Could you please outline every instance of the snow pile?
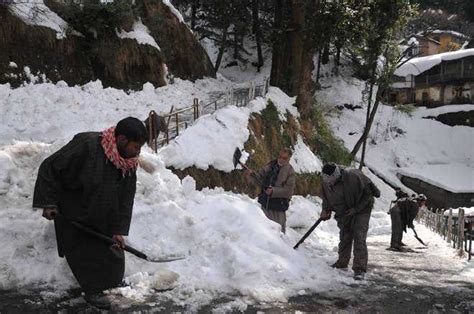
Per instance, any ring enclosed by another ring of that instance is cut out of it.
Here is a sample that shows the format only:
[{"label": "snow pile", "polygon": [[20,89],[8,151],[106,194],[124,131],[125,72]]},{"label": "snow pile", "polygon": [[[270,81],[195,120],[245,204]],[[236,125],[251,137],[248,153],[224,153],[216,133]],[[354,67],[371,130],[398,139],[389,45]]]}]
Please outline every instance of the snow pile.
[{"label": "snow pile", "polygon": [[415,58],[410,60],[405,63],[395,71],[395,75],[404,77],[408,75],[418,75],[430,69],[439,64],[443,61],[447,61],[459,59],[470,56],[474,56],[474,49],[464,49],[466,50],[461,50],[432,55],[423,57]]},{"label": "snow pile", "polygon": [[[139,180],[131,229],[127,242],[153,256],[175,252],[191,253],[186,260],[167,264],[170,270],[179,275],[175,297],[179,300],[186,300],[199,290],[203,290],[207,293],[239,293],[259,300],[270,301],[283,301],[300,290],[319,291],[337,287],[342,282],[350,280],[330,269],[327,263],[334,258],[333,241],[329,250],[326,243],[314,243],[308,238],[308,243],[319,247],[318,251],[325,252],[323,256],[305,254],[306,250],[295,251],[291,248],[300,235],[290,229],[286,237],[280,234],[278,225],[265,217],[256,201],[246,196],[223,191],[219,189],[196,191],[191,178],[180,181],[165,165],[160,156],[144,152],[141,157],[142,161],[148,164],[147,171],[139,169],[138,176]],[[41,218],[40,212],[33,212],[30,208],[35,174],[40,161],[60,146],[34,143],[18,143],[2,149],[2,155],[7,154],[15,165],[17,181],[1,198],[3,206],[0,212],[0,235],[5,244],[0,247],[0,281],[3,289],[35,285],[65,289],[76,285],[64,260],[57,257],[53,224]],[[126,296],[139,299],[153,292],[152,288],[165,279],[156,279],[166,266],[146,262],[128,255],[127,270],[127,280],[133,283],[129,291],[120,291]],[[326,232],[326,237],[334,237],[337,229],[332,221],[328,226],[330,233]],[[319,211],[321,207],[315,206],[312,210]],[[300,197],[300,202],[310,202]]]},{"label": "snow pile", "polygon": [[454,193],[474,193],[474,167],[457,164],[441,164],[431,165],[427,165],[422,165],[415,167],[406,167],[397,170],[399,174],[413,178],[416,178]]},{"label": "snow pile", "polygon": [[120,34],[117,30],[117,36],[122,39],[127,38],[131,39],[135,39],[139,44],[144,45],[149,45],[156,48],[156,49],[161,50],[160,48],[153,37],[151,36],[149,31],[147,27],[142,23],[141,19],[140,19],[133,24],[133,30],[130,32],[126,32],[123,30],[121,30]]},{"label": "snow pile", "polygon": [[295,105],[296,97],[290,97],[278,88],[274,87],[270,87],[266,96],[266,98],[271,100],[279,112],[280,120],[282,121],[286,121],[286,116],[287,112],[288,112],[295,117],[299,117],[299,113]]},{"label": "snow pile", "polygon": [[[182,169],[193,166],[206,171],[210,165],[220,171],[231,172],[234,168],[232,156],[236,147],[242,148],[249,137],[248,122],[251,113],[263,110],[270,99],[278,110],[281,119],[285,121],[287,112],[297,116],[298,112],[294,105],[294,98],[289,97],[278,88],[271,87],[265,98],[260,97],[250,102],[248,107],[240,107],[230,106],[219,110],[209,115],[202,116],[199,120],[180,134],[172,143],[161,149],[160,153],[168,166],[172,166],[178,169]],[[298,169],[305,169],[317,171],[318,159],[310,159],[315,156],[304,143],[300,143],[296,148],[297,158],[302,158]],[[310,164],[302,165],[309,160]]]},{"label": "snow pile", "polygon": [[8,5],[9,10],[14,14],[20,18],[23,22],[29,25],[46,27],[52,29],[56,32],[56,39],[62,39],[66,38],[66,31],[69,27],[66,21],[65,21],[54,12],[50,8],[44,4],[43,0],[34,0],[32,1],[16,1],[12,4]]},{"label": "snow pile", "polygon": [[[231,83],[221,77],[217,79],[208,79],[198,80],[194,83],[175,78],[175,83],[156,89],[149,83],[144,84],[143,90],[129,93],[115,88],[103,88],[101,81],[91,82],[82,86],[69,87],[63,80],[55,84],[50,83],[42,84],[29,84],[21,88],[11,89],[8,84],[0,85],[0,122],[2,133],[0,144],[8,144],[15,140],[48,142],[70,140],[74,134],[87,130],[94,131],[103,130],[126,116],[132,116],[145,120],[150,110],[154,110],[159,114],[167,114],[172,106],[176,109],[187,107],[193,104],[193,98],[197,98],[205,102],[209,101],[209,92],[220,91],[228,87]],[[55,117],[51,119],[51,110]]]},{"label": "snow pile", "polygon": [[290,163],[294,169],[298,173],[313,173],[315,172],[320,173],[322,169],[322,162],[310,149],[304,142],[302,136],[298,135],[296,143],[294,147],[294,152],[291,158]]},{"label": "snow pile", "polygon": [[200,117],[194,124],[187,129],[171,143],[160,150],[160,154],[166,162],[167,166],[172,166],[179,169],[195,166],[200,169],[207,170],[210,165],[221,171],[229,172],[234,169],[233,160],[233,154],[236,147],[243,148],[244,144],[248,139],[249,133],[247,126],[250,114],[262,110],[266,104],[265,99],[259,98],[250,103],[249,107],[243,108],[238,108],[234,106],[229,106],[219,110],[211,114]]}]

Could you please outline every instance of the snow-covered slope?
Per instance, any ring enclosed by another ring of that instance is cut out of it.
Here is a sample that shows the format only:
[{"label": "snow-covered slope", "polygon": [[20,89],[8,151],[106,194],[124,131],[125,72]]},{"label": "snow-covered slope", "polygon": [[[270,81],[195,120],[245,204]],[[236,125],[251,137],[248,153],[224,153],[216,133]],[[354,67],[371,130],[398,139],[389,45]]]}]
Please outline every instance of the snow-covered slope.
[{"label": "snow-covered slope", "polygon": [[[454,191],[465,190],[473,191],[474,147],[473,143],[474,129],[466,126],[449,126],[437,121],[423,118],[448,112],[467,111],[472,110],[473,105],[451,105],[434,109],[418,108],[410,114],[404,113],[390,106],[380,105],[369,136],[369,143],[367,147],[366,164],[394,185],[402,186],[397,174],[410,172],[418,177],[431,178],[436,170],[436,178],[432,180]],[[362,133],[365,124],[366,112],[366,106],[362,99],[362,93],[364,89],[364,83],[352,77],[347,73],[343,76],[333,76],[328,73],[321,81],[324,88],[316,93],[316,97],[329,114],[331,126],[336,135],[342,139],[348,149],[352,149]],[[336,111],[333,106],[346,104],[362,105],[362,109]]]}]

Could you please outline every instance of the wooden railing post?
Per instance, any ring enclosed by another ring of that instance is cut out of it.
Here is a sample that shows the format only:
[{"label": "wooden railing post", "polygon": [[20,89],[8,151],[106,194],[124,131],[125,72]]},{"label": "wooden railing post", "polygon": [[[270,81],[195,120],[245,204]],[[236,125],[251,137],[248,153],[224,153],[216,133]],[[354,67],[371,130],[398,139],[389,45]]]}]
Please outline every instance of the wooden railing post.
[{"label": "wooden railing post", "polygon": [[449,209],[448,223],[448,227],[447,242],[450,244],[452,240],[452,227],[453,223],[452,214],[452,208]]},{"label": "wooden railing post", "polygon": [[157,138],[155,135],[157,133],[156,118],[156,112],[152,109],[149,113],[148,121],[149,135],[149,142],[148,144],[154,153],[157,153],[157,149],[158,145]]},{"label": "wooden railing post", "polygon": [[194,98],[193,101],[193,105],[194,109],[193,107],[194,120],[198,119],[199,117],[199,102],[197,98]]},{"label": "wooden railing post", "polygon": [[180,135],[179,134],[179,116],[177,112],[175,115],[176,131],[176,136]]},{"label": "wooden railing post", "polygon": [[463,255],[464,257],[464,210],[463,208],[459,208],[458,213],[458,242],[458,255],[462,257]]}]

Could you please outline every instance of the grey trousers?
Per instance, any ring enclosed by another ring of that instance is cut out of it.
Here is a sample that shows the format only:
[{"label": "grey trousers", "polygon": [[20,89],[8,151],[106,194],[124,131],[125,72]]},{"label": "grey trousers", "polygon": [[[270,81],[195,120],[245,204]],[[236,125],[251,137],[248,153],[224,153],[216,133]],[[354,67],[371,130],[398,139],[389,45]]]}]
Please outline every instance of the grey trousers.
[{"label": "grey trousers", "polygon": [[391,223],[391,230],[392,230],[390,247],[395,248],[399,248],[402,241],[403,235],[402,218],[401,220],[400,208],[397,206],[395,206],[390,209]]},{"label": "grey trousers", "polygon": [[263,211],[267,218],[281,225],[281,230],[284,234],[286,230],[286,212],[284,211],[278,211],[266,209],[262,208]]},{"label": "grey trousers", "polygon": [[370,213],[364,214],[356,214],[350,217],[338,219],[338,226],[340,230],[340,239],[338,251],[339,258],[338,263],[342,265],[348,265],[351,257],[352,245],[354,246],[354,256],[352,269],[355,271],[359,271],[366,272],[367,270],[368,254],[366,241],[370,217]]}]

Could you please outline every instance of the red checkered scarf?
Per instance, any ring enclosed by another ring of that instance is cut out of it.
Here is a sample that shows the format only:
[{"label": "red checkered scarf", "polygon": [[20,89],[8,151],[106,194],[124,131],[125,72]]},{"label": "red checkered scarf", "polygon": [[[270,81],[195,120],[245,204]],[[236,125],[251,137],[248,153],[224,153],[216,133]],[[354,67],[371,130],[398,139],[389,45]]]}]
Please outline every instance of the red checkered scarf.
[{"label": "red checkered scarf", "polygon": [[128,171],[137,169],[138,165],[138,157],[126,158],[122,158],[119,153],[117,149],[115,134],[115,126],[102,131],[102,137],[101,144],[104,150],[106,157],[115,165],[117,169],[122,170],[122,174],[125,175]]}]

